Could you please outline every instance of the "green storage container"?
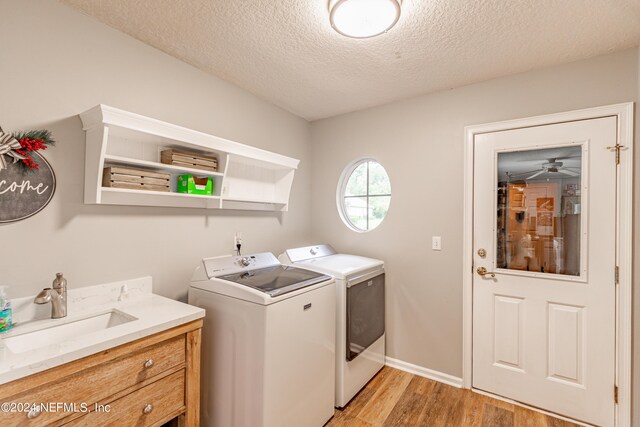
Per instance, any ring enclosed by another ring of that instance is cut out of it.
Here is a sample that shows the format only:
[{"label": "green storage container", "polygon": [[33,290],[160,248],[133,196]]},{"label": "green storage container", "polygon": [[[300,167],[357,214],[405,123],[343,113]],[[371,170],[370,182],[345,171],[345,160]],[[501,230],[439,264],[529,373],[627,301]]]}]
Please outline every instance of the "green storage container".
[{"label": "green storage container", "polygon": [[215,181],[211,177],[197,178],[190,174],[187,174],[178,176],[177,187],[177,192],[181,193],[212,196],[214,191]]}]

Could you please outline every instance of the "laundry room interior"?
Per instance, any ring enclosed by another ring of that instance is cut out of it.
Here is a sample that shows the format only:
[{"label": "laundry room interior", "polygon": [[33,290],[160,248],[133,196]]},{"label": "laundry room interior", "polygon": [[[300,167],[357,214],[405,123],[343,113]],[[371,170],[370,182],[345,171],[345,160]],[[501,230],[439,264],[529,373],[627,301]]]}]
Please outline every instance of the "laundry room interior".
[{"label": "laundry room interior", "polygon": [[640,2],[634,0],[561,1],[327,0],[284,1],[161,0],[0,0],[0,269],[0,403],[2,425],[71,425],[259,427],[370,426],[640,426],[640,219],[637,139],[640,135]]}]

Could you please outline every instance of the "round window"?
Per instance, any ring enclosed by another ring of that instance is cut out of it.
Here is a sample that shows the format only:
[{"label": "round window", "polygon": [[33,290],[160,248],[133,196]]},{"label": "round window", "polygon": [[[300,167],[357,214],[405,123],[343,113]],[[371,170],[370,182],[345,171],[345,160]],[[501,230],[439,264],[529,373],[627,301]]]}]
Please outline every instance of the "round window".
[{"label": "round window", "polygon": [[345,224],[354,231],[363,232],[369,231],[377,227],[384,219],[389,208],[391,197],[391,187],[389,177],[384,167],[374,160],[368,158],[355,161],[344,170],[337,190],[337,202],[340,215]]}]

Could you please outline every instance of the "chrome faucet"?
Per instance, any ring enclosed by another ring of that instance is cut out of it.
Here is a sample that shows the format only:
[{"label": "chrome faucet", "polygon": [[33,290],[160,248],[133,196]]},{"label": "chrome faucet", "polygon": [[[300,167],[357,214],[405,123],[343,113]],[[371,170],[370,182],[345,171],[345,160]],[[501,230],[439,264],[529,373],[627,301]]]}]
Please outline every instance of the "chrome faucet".
[{"label": "chrome faucet", "polygon": [[51,303],[51,318],[54,319],[65,317],[67,316],[67,280],[63,277],[63,273],[57,273],[51,288],[45,288],[34,298],[34,303],[41,304]]}]

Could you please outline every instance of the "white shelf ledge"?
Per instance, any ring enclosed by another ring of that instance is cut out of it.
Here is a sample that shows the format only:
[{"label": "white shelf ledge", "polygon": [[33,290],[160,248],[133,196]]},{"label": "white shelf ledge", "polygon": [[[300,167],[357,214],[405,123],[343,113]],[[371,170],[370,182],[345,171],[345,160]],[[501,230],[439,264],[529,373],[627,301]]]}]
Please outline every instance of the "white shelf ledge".
[{"label": "white shelf ledge", "polygon": [[226,202],[232,202],[255,203],[270,204],[281,205],[285,205],[288,203],[284,202],[280,202],[272,200],[264,199],[252,199],[248,198],[230,197],[225,197],[224,200]]},{"label": "white shelf ledge", "polygon": [[220,208],[220,197],[216,196],[195,195],[191,194],[138,190],[104,187],[101,192],[101,204],[124,205],[149,206],[168,207],[187,207],[216,209]]}]

